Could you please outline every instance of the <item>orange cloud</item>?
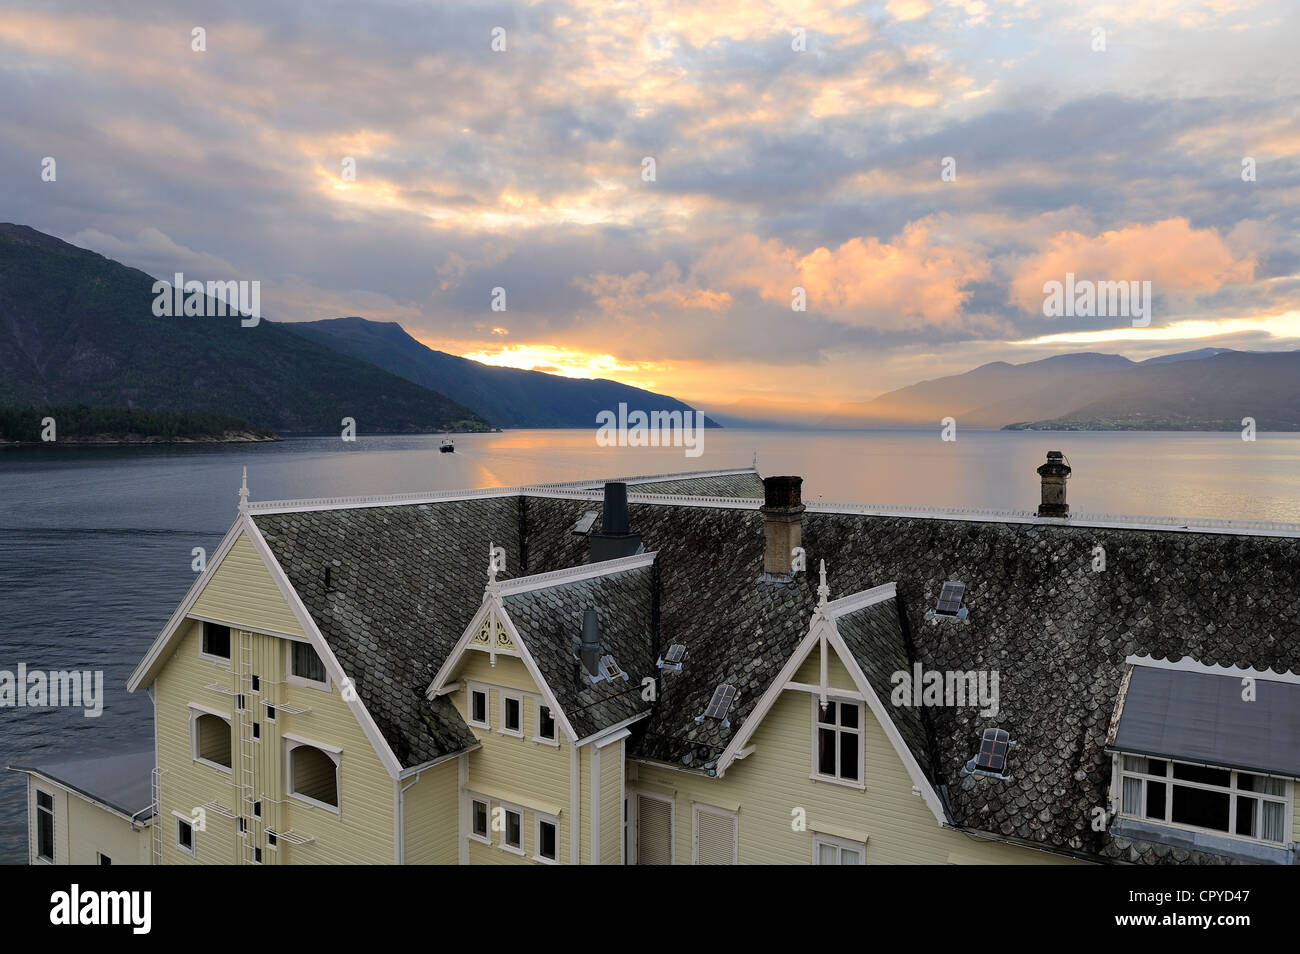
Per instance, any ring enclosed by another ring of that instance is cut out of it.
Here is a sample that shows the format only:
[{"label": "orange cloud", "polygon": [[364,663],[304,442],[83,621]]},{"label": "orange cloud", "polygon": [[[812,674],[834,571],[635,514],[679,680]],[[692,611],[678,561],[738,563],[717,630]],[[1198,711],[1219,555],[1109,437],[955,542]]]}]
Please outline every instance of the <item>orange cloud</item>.
[{"label": "orange cloud", "polygon": [[1077,280],[1112,281],[1151,281],[1154,294],[1178,298],[1214,292],[1225,284],[1249,282],[1253,277],[1256,258],[1253,254],[1237,256],[1215,229],[1193,229],[1185,218],[1173,218],[1153,223],[1135,225],[1090,236],[1074,231],[1063,231],[1050,238],[1040,252],[1017,261],[1011,283],[1013,300],[1030,313],[1041,313],[1046,281],[1064,281],[1065,274],[1073,272]]}]

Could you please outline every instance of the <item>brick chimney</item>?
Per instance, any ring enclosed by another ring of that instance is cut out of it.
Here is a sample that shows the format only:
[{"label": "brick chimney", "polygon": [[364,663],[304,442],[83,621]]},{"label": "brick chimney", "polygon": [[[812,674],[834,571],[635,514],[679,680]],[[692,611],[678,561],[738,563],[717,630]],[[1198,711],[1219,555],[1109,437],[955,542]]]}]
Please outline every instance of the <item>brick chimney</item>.
[{"label": "brick chimney", "polygon": [[764,520],[765,546],[763,572],[768,575],[789,578],[792,574],[792,551],[802,544],[802,517],[805,507],[801,501],[802,478],[797,476],[771,476],[763,479],[765,503],[761,508]]},{"label": "brick chimney", "polygon": [[1066,491],[1066,482],[1072,471],[1071,467],[1064,462],[1064,455],[1059,451],[1048,451],[1046,462],[1036,469],[1041,478],[1041,501],[1036,515],[1042,517],[1068,517],[1069,513]]}]

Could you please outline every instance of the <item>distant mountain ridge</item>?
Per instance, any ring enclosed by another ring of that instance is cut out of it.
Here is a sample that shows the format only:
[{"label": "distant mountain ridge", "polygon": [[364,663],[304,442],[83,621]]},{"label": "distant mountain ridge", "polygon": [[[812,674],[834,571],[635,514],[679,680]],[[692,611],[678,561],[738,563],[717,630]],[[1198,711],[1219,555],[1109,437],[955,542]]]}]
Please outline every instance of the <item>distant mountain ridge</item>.
[{"label": "distant mountain ridge", "polygon": [[451,429],[483,429],[489,425],[481,416],[447,397],[288,331],[283,325],[264,320],[253,327],[241,327],[239,317],[155,317],[152,310],[154,277],[25,226],[0,223],[0,406],[88,405],[94,407],[208,413],[238,417],[259,428],[302,433],[339,433],[345,416],[354,419],[359,433],[412,433]]},{"label": "distant mountain ridge", "polygon": [[946,416],[967,427],[1059,430],[1240,430],[1243,418],[1253,418],[1259,430],[1300,430],[1300,352],[1246,352],[1209,348],[1134,362],[1120,355],[1092,353],[1066,354],[1017,365],[994,361],[962,374],[925,381],[885,394],[871,401],[842,405],[820,424],[826,427],[936,426]]},{"label": "distant mountain ridge", "polygon": [[[492,366],[428,348],[394,322],[379,322],[357,317],[350,317],[288,324],[283,327],[310,340],[372,364],[422,386],[436,390],[473,409],[497,425],[511,427],[595,427],[597,413],[603,410],[617,411],[620,402],[626,402],[630,410],[692,412],[691,406],[674,398],[605,379],[578,379],[536,371]],[[705,417],[706,426],[715,427],[720,425]]]}]

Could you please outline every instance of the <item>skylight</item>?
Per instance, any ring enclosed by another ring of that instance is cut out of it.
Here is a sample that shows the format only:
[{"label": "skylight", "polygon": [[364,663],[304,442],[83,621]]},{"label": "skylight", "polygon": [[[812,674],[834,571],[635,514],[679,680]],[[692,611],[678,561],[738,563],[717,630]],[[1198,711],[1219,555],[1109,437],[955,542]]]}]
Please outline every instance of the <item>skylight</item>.
[{"label": "skylight", "polygon": [[601,656],[600,663],[600,670],[606,679],[612,681],[620,678],[626,681],[629,677],[619,666],[612,655],[608,655]]},{"label": "skylight", "polygon": [[1011,778],[1006,771],[1010,749],[1015,747],[1016,743],[1009,738],[1009,733],[1003,729],[989,728],[984,730],[979,751],[975,757],[966,763],[961,774],[977,774],[1004,780]]},{"label": "skylight", "polygon": [[681,671],[684,657],[686,653],[686,648],[684,644],[672,644],[664,655],[657,661],[658,668],[673,671]]},{"label": "skylight", "polygon": [[961,605],[966,584],[956,581],[947,581],[943,585],[936,607],[926,613],[926,619],[953,619],[963,621],[967,618],[968,609]]},{"label": "skylight", "polygon": [[724,684],[717,687],[704,714],[696,718],[696,723],[701,723],[707,718],[721,722],[723,728],[729,728],[730,724],[727,715],[735,694],[735,688],[729,684]]},{"label": "skylight", "polygon": [[596,511],[588,511],[574,524],[570,531],[572,535],[585,536],[590,532],[598,515]]}]

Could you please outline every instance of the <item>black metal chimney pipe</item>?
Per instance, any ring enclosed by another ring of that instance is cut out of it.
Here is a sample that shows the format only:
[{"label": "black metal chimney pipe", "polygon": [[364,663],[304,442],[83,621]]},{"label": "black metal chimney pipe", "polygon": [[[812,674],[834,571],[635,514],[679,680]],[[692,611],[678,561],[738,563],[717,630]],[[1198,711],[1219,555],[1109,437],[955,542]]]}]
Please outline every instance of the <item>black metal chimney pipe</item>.
[{"label": "black metal chimney pipe", "polygon": [[626,483],[622,482],[607,482],[604,486],[604,502],[600,532],[588,536],[590,561],[594,563],[634,555],[644,551],[641,534],[630,532]]},{"label": "black metal chimney pipe", "polygon": [[604,483],[604,502],[602,520],[602,532],[608,534],[625,534],[629,532],[629,524],[627,494],[627,485],[623,482],[611,482]]},{"label": "black metal chimney pipe", "polygon": [[599,673],[600,643],[600,637],[598,615],[596,609],[585,609],[583,618],[582,634],[580,648],[580,656],[583,666],[591,676],[595,676]]}]

